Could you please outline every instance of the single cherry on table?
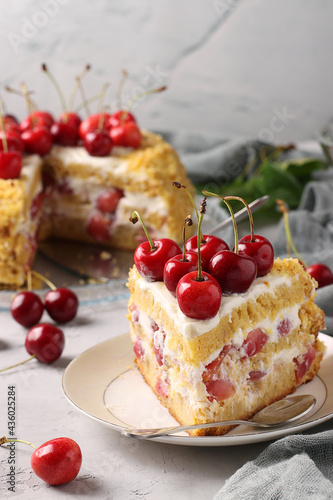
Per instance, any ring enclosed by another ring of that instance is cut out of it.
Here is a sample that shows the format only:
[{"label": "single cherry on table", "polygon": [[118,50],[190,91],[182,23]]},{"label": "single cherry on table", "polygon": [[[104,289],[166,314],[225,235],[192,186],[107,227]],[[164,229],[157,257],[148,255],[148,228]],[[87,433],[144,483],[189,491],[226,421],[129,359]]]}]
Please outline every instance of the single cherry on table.
[{"label": "single cherry on table", "polygon": [[44,305],[42,301],[38,295],[31,291],[23,291],[16,294],[12,300],[10,308],[12,316],[18,323],[25,327],[29,328],[38,323],[42,316],[44,309]]},{"label": "single cherry on table", "polygon": [[36,475],[48,484],[55,486],[65,484],[75,479],[79,473],[82,463],[82,453],[78,444],[72,439],[65,437],[60,437],[52,439],[44,443],[38,448],[31,443],[20,439],[2,437],[0,440],[0,446],[6,443],[14,442],[27,444],[34,448],[31,458],[31,466]]}]

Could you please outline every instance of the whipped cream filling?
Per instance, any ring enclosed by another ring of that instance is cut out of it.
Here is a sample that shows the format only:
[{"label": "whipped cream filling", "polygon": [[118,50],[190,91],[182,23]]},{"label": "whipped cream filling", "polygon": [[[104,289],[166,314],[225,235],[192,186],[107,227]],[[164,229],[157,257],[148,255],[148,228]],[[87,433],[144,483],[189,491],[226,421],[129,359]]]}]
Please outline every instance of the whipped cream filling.
[{"label": "whipped cream filling", "polygon": [[150,292],[154,297],[155,302],[163,306],[168,316],[173,318],[178,330],[187,339],[195,338],[209,331],[218,325],[222,317],[231,315],[232,311],[236,308],[241,306],[244,301],[255,302],[260,295],[268,293],[274,296],[277,288],[284,284],[290,287],[293,281],[290,278],[272,275],[267,275],[255,279],[248,291],[242,294],[234,294],[222,297],[221,305],[219,310],[215,317],[205,320],[198,320],[189,318],[183,314],[179,308],[176,298],[172,296],[165,286],[163,282],[149,282],[140,277],[138,280],[138,285],[141,290]]},{"label": "whipped cream filling", "polygon": [[124,176],[128,177],[129,173],[128,168],[128,163],[126,156],[133,150],[129,148],[114,147],[110,155],[102,157],[94,156],[89,155],[89,154],[84,147],[72,147],[56,145],[53,145],[50,154],[45,158],[48,160],[57,159],[55,160],[60,161],[65,165],[74,164],[85,165],[92,169],[97,169],[101,175],[111,172],[116,176],[122,177]]},{"label": "whipped cream filling", "polygon": [[[159,325],[159,330],[154,334],[158,336],[158,344],[163,346],[163,358],[168,365],[159,367],[161,380],[167,380],[172,392],[178,393],[190,403],[193,409],[207,408],[210,406],[206,400],[207,393],[202,377],[206,367],[220,355],[221,348],[211,354],[209,358],[195,367],[182,361],[177,352],[169,347],[168,333],[164,339],[163,326]],[[218,370],[213,378],[231,380],[236,392],[245,388],[244,396],[250,408],[255,399],[258,389],[251,379],[251,357],[245,358],[241,347],[247,335],[254,327],[242,332],[237,332],[232,342],[233,349],[224,357]],[[281,334],[281,321],[290,321],[290,332],[301,325],[298,313],[301,304],[296,304],[281,311],[273,321],[265,319],[255,325],[255,329],[259,328],[268,335],[267,343],[277,342]],[[264,377],[272,372],[278,364],[289,364],[303,353],[298,345],[289,343],[288,347],[273,355],[257,361],[256,366],[256,371],[261,371]],[[147,339],[154,337],[152,325],[158,326],[150,316],[138,309],[137,322],[144,330]],[[154,354],[148,342],[143,339],[143,343],[148,359],[154,358]],[[243,373],[240,377],[240,366]],[[313,342],[316,337],[312,336]]]},{"label": "whipped cream filling", "polygon": [[[73,218],[73,205],[75,202],[75,218],[79,213],[82,220],[87,221],[92,214],[97,212],[96,205],[96,201],[99,195],[109,188],[99,184],[87,183],[86,179],[72,177],[66,179],[63,189],[52,189],[49,194],[49,198],[46,198],[45,205],[45,209],[49,214],[56,213],[66,218]],[[163,197],[159,196],[150,197],[143,193],[129,191],[125,189],[123,193],[125,195],[119,201],[115,212],[116,216],[113,226],[126,225],[130,230],[133,226],[129,222],[129,218],[134,210],[138,210],[144,218],[156,214],[160,217],[164,217],[165,221],[158,230],[160,237],[169,237],[169,234],[167,222],[168,208]],[[74,201],[63,194],[77,197],[81,201],[78,203],[75,199]]]}]

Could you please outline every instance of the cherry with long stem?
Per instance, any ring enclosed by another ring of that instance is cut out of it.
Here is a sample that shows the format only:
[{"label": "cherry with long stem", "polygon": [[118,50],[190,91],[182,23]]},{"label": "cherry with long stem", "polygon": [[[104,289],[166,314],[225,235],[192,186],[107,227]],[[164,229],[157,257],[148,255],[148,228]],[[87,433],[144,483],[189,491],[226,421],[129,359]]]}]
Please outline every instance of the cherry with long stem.
[{"label": "cherry with long stem", "polygon": [[152,240],[141,216],[138,211],[133,211],[132,215],[129,220],[134,224],[140,220],[148,241],[141,243],[136,249],[134,253],[134,263],[140,275],[147,281],[163,281],[163,273],[164,267],[167,261],[174,256],[182,253],[180,248],[175,241],[168,238],[164,238]]},{"label": "cherry with long stem", "polygon": [[206,197],[201,203],[198,225],[197,241],[198,249],[198,270],[190,272],[181,278],[176,289],[176,295],[179,307],[183,314],[190,318],[204,320],[214,317],[217,313],[220,307],[222,296],[221,287],[215,278],[202,270],[200,245],[201,247],[200,236],[201,227],[206,208]]},{"label": "cherry with long stem", "polygon": [[238,247],[238,230],[233,210],[229,202],[226,198],[216,194],[205,191],[203,191],[203,195],[219,197],[226,205],[232,218],[234,233],[234,251],[227,250],[223,250],[214,255],[210,260],[208,269],[210,274],[212,274],[220,284],[223,294],[241,293],[245,293],[250,287],[257,275],[257,265],[254,259],[249,256],[239,254]]},{"label": "cherry with long stem", "polygon": [[163,280],[166,287],[170,292],[174,296],[176,296],[176,290],[178,283],[183,276],[188,273],[196,270],[198,266],[198,254],[190,251],[186,251],[185,245],[186,229],[187,227],[192,225],[193,223],[192,219],[190,215],[188,215],[184,222],[182,234],[182,254],[177,255],[173,257],[167,261],[164,267],[163,276]]},{"label": "cherry with long stem", "polygon": [[238,196],[225,196],[224,199],[229,201],[233,200],[240,201],[244,205],[247,210],[250,224],[250,235],[243,236],[238,242],[238,255],[246,255],[252,257],[255,261],[257,265],[257,276],[265,276],[272,269],[274,262],[274,250],[272,245],[268,239],[260,235],[254,235],[254,225],[253,216],[250,207],[244,199]]}]

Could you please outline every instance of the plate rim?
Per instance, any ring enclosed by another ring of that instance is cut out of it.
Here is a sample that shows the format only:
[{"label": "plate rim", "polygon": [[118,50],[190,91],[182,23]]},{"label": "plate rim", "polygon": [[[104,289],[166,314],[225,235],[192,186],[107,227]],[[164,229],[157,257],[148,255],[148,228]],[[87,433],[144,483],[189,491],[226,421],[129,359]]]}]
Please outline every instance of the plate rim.
[{"label": "plate rim", "polygon": [[[322,362],[321,368],[316,376],[324,386],[326,394],[324,402],[310,418],[301,421],[282,428],[270,431],[266,431],[250,432],[245,434],[237,435],[228,434],[220,436],[181,436],[173,435],[157,437],[148,440],[161,443],[191,446],[232,446],[252,444],[256,443],[269,441],[300,432],[316,426],[333,418],[333,406],[325,415],[315,418],[316,414],[327,406],[328,392],[328,386],[320,373],[325,362],[325,355]],[[92,346],[81,353],[72,360],[67,366],[62,375],[62,389],[64,394],[67,399],[73,406],[87,417],[104,425],[115,431],[120,432],[124,429],[124,426],[105,420],[81,407],[66,390],[66,380],[74,366],[80,363],[84,357],[89,356],[93,351],[103,349],[104,344],[110,344],[128,340],[129,348],[131,344],[129,333],[127,332],[112,337]],[[324,341],[328,352],[329,346],[333,352],[333,337],[320,331],[319,338]],[[105,406],[104,401],[104,395],[107,388],[113,380],[124,372],[124,370],[111,380],[105,385],[101,405]],[[134,364],[132,359],[131,365],[128,369],[133,368]],[[110,413],[114,419],[119,419]]]}]

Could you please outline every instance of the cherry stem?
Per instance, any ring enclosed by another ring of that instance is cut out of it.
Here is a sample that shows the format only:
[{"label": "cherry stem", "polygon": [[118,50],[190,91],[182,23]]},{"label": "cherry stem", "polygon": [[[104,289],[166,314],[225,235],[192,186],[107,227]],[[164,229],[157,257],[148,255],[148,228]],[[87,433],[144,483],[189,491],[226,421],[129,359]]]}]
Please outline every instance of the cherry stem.
[{"label": "cherry stem", "polygon": [[300,255],[296,248],[292,239],[289,222],[288,210],[286,205],[284,201],[276,198],[276,202],[278,207],[282,214],[283,218],[286,236],[287,246],[287,253],[289,258],[290,256],[290,247],[291,247],[294,253],[305,268],[307,268],[308,267],[305,262],[303,258]]},{"label": "cherry stem", "polygon": [[34,270],[31,270],[31,274],[32,274],[37,277],[50,287],[52,290],[56,290],[57,288],[49,279],[45,277],[41,274],[38,272]]},{"label": "cherry stem", "polygon": [[48,69],[45,63],[43,63],[42,66],[42,71],[44,71],[50,79],[52,82],[57,92],[60,99],[64,114],[65,112],[66,114],[66,104],[64,96],[62,91],[58,83],[54,77],[53,75]]},{"label": "cherry stem", "polygon": [[249,219],[250,225],[251,238],[251,242],[254,242],[254,227],[253,216],[250,208],[246,201],[242,198],[237,196],[228,196],[224,197],[224,200],[237,200],[242,202],[246,208],[248,212]]},{"label": "cherry stem", "polygon": [[0,439],[0,446],[6,443],[17,442],[29,445],[33,448],[36,449],[38,448],[31,443],[27,441],[15,438],[13,438],[9,439],[4,436],[1,438]]},{"label": "cherry stem", "polygon": [[150,249],[152,252],[156,250],[157,248],[154,244],[148,232],[141,216],[138,211],[133,211],[132,215],[129,220],[134,224],[135,224],[139,219],[141,223],[147,238],[150,245]]},{"label": "cherry stem", "polygon": [[140,93],[135,96],[128,102],[126,106],[125,111],[121,116],[121,120],[122,124],[124,124],[127,116],[130,111],[130,110],[135,103],[142,98],[148,95],[164,91],[168,87],[164,86],[154,89],[147,90],[144,92]]},{"label": "cherry stem", "polygon": [[26,89],[25,88],[25,93],[22,92],[22,90],[18,90],[7,86],[6,85],[5,90],[11,93],[13,93],[22,97],[26,100],[27,100],[27,95],[30,102],[33,109],[33,110],[37,110],[37,105],[31,98],[31,94],[35,93]]},{"label": "cherry stem", "polygon": [[27,286],[29,293],[32,289],[32,277],[31,270],[29,270],[27,274]]},{"label": "cherry stem", "polygon": [[76,77],[75,81],[69,100],[68,107],[68,111],[72,111],[74,103],[75,96],[81,84],[82,80],[91,68],[91,67],[88,63],[78,77]]},{"label": "cherry stem", "polygon": [[0,372],[3,372],[16,367],[22,365],[35,358],[37,356],[34,354],[25,360],[16,364],[10,366],[2,369],[0,369]]},{"label": "cherry stem", "polygon": [[234,249],[234,253],[238,254],[238,231],[236,221],[233,210],[231,206],[227,200],[229,199],[227,198],[234,198],[232,197],[223,197],[215,193],[213,193],[203,190],[202,193],[206,196],[212,196],[220,198],[227,206],[229,210],[232,220],[233,225],[235,242]]},{"label": "cherry stem", "polygon": [[126,70],[122,70],[122,76],[117,89],[116,93],[116,97],[117,105],[118,109],[121,109],[122,106],[121,97],[124,85],[125,82],[128,76],[128,74]]},{"label": "cherry stem", "polygon": [[182,242],[183,246],[182,255],[182,260],[183,262],[187,262],[186,255],[186,250],[185,245],[186,241],[185,240],[186,232],[186,228],[187,226],[191,226],[193,223],[191,216],[192,215],[188,215],[185,220],[184,223],[182,233]]},{"label": "cherry stem", "polygon": [[198,255],[198,275],[196,281],[204,281],[203,279],[202,272],[201,251],[201,229],[202,223],[206,209],[206,196],[202,201],[200,207],[200,213],[198,221],[197,245]]},{"label": "cherry stem", "polygon": [[101,93],[100,92],[99,111],[100,115],[97,129],[99,133],[102,129],[104,124],[105,118],[105,111],[103,105],[105,94],[107,90],[110,85],[111,84],[107,83],[103,85]]},{"label": "cherry stem", "polygon": [[[198,223],[199,221],[199,214],[193,197],[190,192],[186,187],[186,186],[176,181],[174,181],[172,182],[173,186],[174,186],[179,189],[184,188],[190,200],[195,212],[197,220]],[[200,229],[200,237],[201,243],[204,243],[202,232]]]},{"label": "cherry stem", "polygon": [[0,126],[2,134],[2,139],[3,149],[4,153],[8,153],[8,145],[5,128],[3,116],[3,102],[1,98],[0,99]]},{"label": "cherry stem", "polygon": [[88,104],[90,104],[101,98],[101,92],[95,95],[88,99],[86,99],[84,93],[83,88],[80,84],[80,89],[82,100],[82,101],[84,101],[73,110],[77,113],[79,113],[84,107],[87,115],[88,116],[90,116],[90,110]]},{"label": "cherry stem", "polygon": [[34,108],[34,106],[30,97],[26,86],[25,83],[21,83],[20,86],[22,93],[26,101],[28,109],[28,113],[30,114],[33,114]]}]

